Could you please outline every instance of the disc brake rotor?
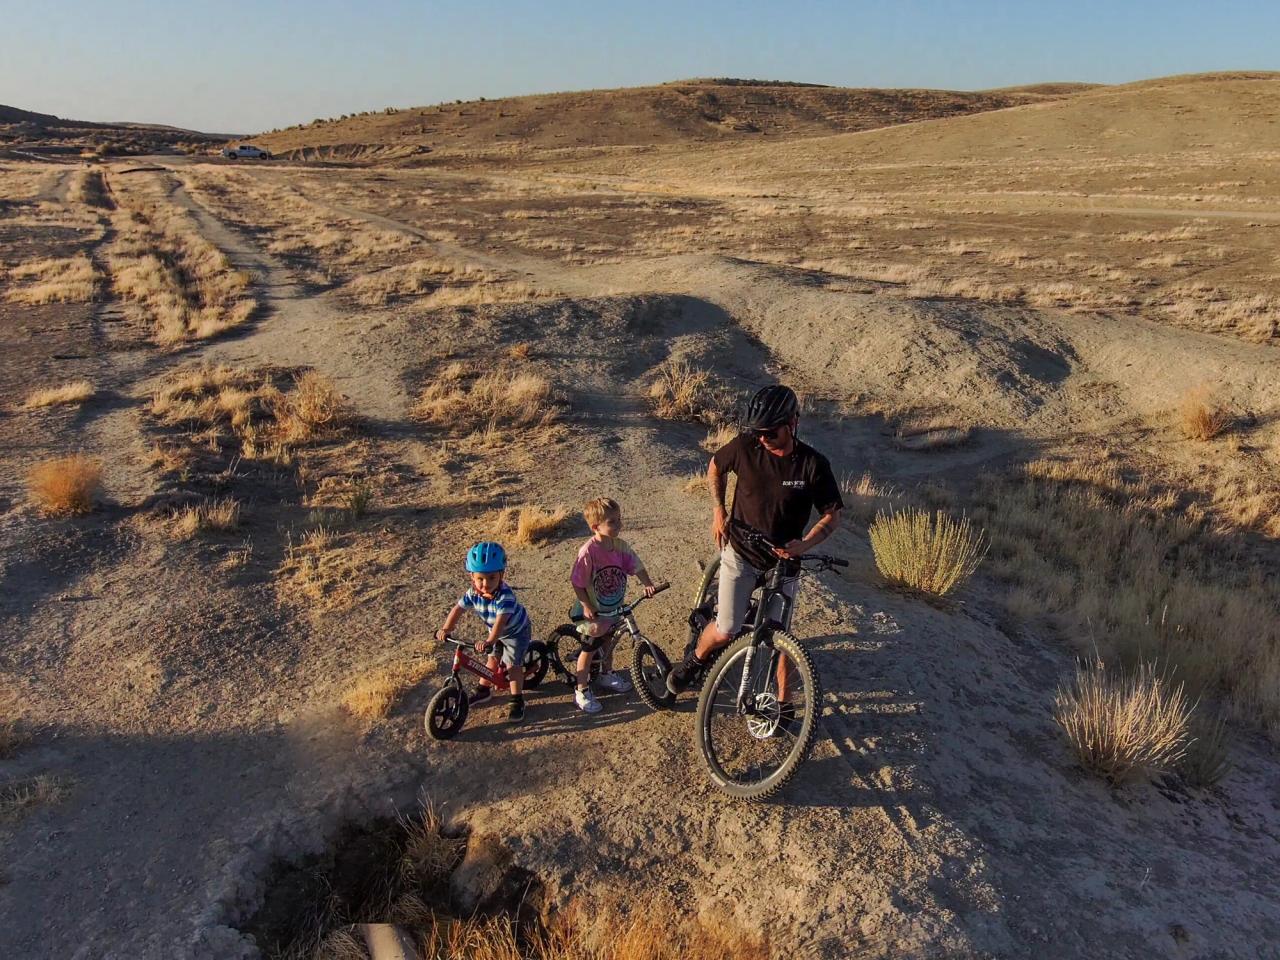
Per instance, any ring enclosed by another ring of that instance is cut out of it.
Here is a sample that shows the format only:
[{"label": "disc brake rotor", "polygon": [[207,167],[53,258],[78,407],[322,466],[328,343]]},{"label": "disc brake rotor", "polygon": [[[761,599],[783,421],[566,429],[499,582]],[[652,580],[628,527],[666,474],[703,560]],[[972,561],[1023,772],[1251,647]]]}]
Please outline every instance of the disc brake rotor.
[{"label": "disc brake rotor", "polygon": [[763,692],[756,695],[755,700],[755,714],[747,717],[747,725],[750,735],[754,738],[760,740],[768,739],[776,731],[781,715],[781,708],[775,696],[769,692]]}]

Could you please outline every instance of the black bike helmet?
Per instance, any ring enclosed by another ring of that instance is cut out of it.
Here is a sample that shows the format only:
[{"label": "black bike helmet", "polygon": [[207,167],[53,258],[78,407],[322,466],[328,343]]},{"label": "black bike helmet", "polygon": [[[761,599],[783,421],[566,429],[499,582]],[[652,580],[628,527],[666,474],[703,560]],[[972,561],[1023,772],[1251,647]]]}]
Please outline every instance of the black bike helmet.
[{"label": "black bike helmet", "polygon": [[749,402],[743,424],[745,430],[763,430],[788,424],[798,414],[799,404],[795,392],[785,385],[775,384],[763,388],[756,393]]}]

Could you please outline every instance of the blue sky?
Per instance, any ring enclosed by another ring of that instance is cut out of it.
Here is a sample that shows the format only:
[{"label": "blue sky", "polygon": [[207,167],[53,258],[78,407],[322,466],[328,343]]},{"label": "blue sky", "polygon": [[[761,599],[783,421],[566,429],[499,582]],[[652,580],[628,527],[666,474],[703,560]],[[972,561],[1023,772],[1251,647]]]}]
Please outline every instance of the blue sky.
[{"label": "blue sky", "polygon": [[971,89],[1053,80],[1120,82],[1177,73],[1235,69],[1280,69],[1280,4],[1256,0],[1133,2],[1006,2],[1002,0],[850,0],[846,2],[675,0],[621,3],[542,0],[443,2],[309,0],[160,3],[150,0],[56,0],[44,6],[28,0],[0,0],[0,103],[81,119],[161,122],[220,132],[249,132],[359,110],[526,93],[636,85],[697,76],[728,76],[799,80],[849,86],[908,86]]}]

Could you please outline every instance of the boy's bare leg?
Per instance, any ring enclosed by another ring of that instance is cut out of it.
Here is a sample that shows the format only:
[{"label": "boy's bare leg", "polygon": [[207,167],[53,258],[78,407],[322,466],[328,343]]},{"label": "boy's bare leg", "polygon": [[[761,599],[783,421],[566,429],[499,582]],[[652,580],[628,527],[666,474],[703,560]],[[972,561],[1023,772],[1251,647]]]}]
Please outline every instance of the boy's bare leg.
[{"label": "boy's bare leg", "polygon": [[578,687],[584,688],[588,685],[589,677],[589,669],[593,653],[584,649],[580,653],[577,659],[576,666],[576,678]]},{"label": "boy's bare leg", "polygon": [[613,672],[613,654],[619,639],[616,632],[605,644],[601,653],[601,674],[604,675]]},{"label": "boy's bare leg", "polygon": [[788,697],[789,673],[789,666],[787,657],[784,655],[780,655],[776,669],[776,676],[778,692],[777,698],[780,703],[786,701]]},{"label": "boy's bare leg", "polygon": [[[487,657],[486,665],[490,671],[496,671],[500,662],[498,657],[492,654]],[[488,687],[493,687],[494,685],[484,678],[480,678],[479,684]]]}]

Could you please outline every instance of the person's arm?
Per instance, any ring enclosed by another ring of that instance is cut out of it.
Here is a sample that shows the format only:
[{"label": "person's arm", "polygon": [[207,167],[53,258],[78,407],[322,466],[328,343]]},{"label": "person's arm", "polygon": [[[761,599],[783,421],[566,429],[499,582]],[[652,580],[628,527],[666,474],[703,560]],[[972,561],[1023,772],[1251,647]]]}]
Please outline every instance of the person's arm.
[{"label": "person's arm", "polygon": [[587,620],[592,621],[597,619],[598,613],[594,608],[588,591],[585,588],[574,585],[574,591],[576,596],[582,605],[584,614]]},{"label": "person's arm", "polygon": [[780,557],[789,558],[797,558],[811,551],[828,538],[838,528],[841,508],[833,507],[822,515],[801,540],[791,540],[786,546],[774,548],[774,553]]},{"label": "person's arm", "polygon": [[583,606],[584,614],[589,621],[593,621],[598,617],[598,612],[593,605],[588,588],[592,581],[592,560],[588,549],[584,548],[578,555],[571,572],[571,582],[576,596]]},{"label": "person's arm", "polygon": [[493,625],[490,630],[487,640],[483,641],[477,641],[475,648],[478,652],[483,652],[487,647],[491,648],[497,643],[502,634],[509,617],[509,613],[499,613],[496,618]]},{"label": "person's arm", "polygon": [[463,608],[455,604],[446,617],[442,626],[436,633],[436,639],[442,642],[445,640],[446,635],[452,632],[463,612]]},{"label": "person's arm", "polygon": [[706,482],[713,501],[713,517],[711,531],[717,549],[722,549],[727,539],[727,528],[728,520],[725,499],[727,484],[726,473],[721,470],[714,456],[709,463]]}]

